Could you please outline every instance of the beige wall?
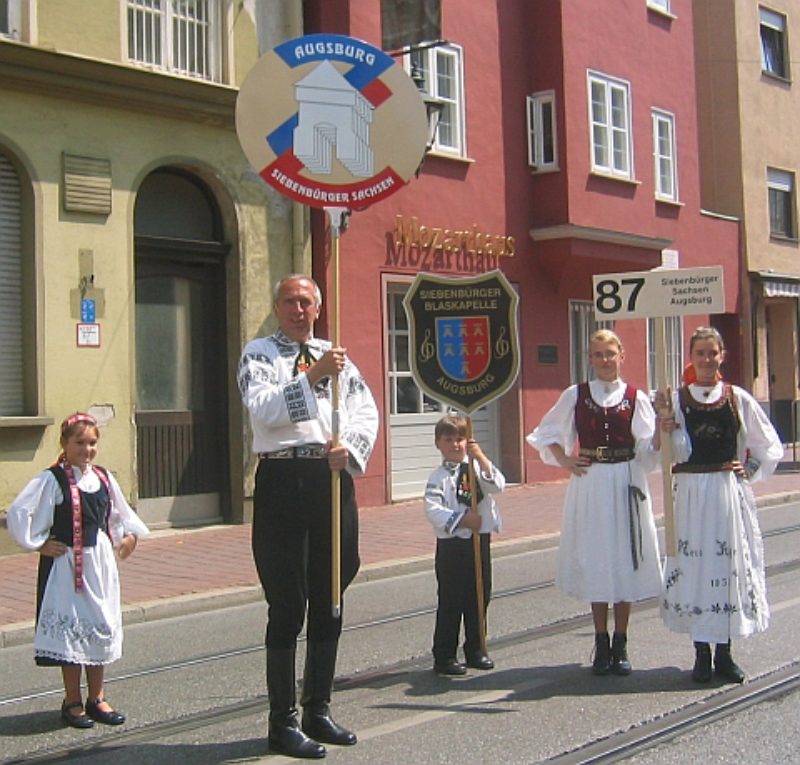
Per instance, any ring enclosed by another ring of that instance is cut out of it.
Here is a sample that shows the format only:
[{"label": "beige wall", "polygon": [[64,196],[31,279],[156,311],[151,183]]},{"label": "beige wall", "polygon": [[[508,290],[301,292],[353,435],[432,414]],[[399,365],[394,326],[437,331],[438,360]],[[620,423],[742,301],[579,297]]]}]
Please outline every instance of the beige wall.
[{"label": "beige wall", "polygon": [[124,0],[48,0],[38,0],[36,14],[37,44],[41,47],[62,52],[77,53],[84,56],[118,62],[122,60],[122,38],[121,33],[125,4]]},{"label": "beige wall", "polygon": [[[6,107],[0,117],[0,144],[9,135],[33,177],[37,199],[35,245],[41,259],[39,316],[43,324],[43,367],[40,371],[44,412],[58,421],[72,411],[107,405],[115,415],[104,430],[99,461],[115,470],[128,496],[133,496],[135,462],[133,417],[135,408],[134,337],[133,211],[136,190],[147,173],[161,165],[180,165],[194,170],[223,196],[229,196],[228,240],[238,244],[239,263],[229,271],[242,298],[238,323],[229,328],[229,342],[237,354],[245,337],[255,334],[270,311],[269,285],[276,269],[287,271],[291,263],[291,222],[283,205],[273,203],[263,183],[250,172],[234,132],[191,123],[105,109],[99,106],[73,105],[59,100],[8,92],[1,94]],[[61,151],[111,159],[113,180],[112,213],[108,216],[63,212],[61,201]],[[9,449],[9,437],[22,435],[14,429],[0,428],[0,456],[4,464],[0,481],[0,507],[6,504],[35,471],[50,464],[58,451],[56,427],[38,429],[39,439],[28,433],[27,445]],[[78,251],[87,248],[94,252],[94,287],[104,291],[106,315],[97,317],[101,327],[101,348],[76,348],[76,318],[71,314],[70,292],[79,285]],[[268,257],[270,250],[276,254],[273,262]]]}]

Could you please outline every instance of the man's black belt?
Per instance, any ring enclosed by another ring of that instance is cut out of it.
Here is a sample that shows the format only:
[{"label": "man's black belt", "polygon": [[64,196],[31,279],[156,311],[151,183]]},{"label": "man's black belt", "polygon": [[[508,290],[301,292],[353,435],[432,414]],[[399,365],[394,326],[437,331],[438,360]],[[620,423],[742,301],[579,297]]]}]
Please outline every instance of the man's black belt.
[{"label": "man's black belt", "polygon": [[328,451],[326,445],[316,444],[310,445],[302,445],[293,447],[289,447],[275,451],[259,453],[259,459],[321,459],[326,457]]},{"label": "man's black belt", "polygon": [[590,458],[592,462],[609,463],[615,463],[629,461],[634,458],[634,449],[630,447],[613,447],[599,446],[594,448],[583,448],[579,449],[579,455]]}]

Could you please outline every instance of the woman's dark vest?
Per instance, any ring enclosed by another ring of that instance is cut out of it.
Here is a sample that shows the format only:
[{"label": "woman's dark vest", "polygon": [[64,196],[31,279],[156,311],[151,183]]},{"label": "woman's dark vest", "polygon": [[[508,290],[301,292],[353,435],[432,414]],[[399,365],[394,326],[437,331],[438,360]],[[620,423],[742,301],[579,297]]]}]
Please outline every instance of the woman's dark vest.
[{"label": "woman's dark vest", "polygon": [[703,404],[693,399],[686,385],[679,390],[679,403],[686,424],[686,428],[692,445],[692,452],[686,464],[693,465],[716,465],[730,462],[736,459],[737,449],[737,435],[740,427],[732,386],[725,385],[723,394],[718,401],[710,404]]}]

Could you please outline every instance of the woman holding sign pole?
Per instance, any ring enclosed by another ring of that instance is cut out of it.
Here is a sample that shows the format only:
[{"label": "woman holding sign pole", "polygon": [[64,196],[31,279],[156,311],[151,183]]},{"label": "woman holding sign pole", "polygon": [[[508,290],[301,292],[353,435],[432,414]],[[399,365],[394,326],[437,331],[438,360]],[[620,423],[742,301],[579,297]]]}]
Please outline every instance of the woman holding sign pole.
[{"label": "woman holding sign pole", "polygon": [[766,596],[763,548],[750,481],[769,477],[784,453],[777,433],[755,399],[743,389],[723,382],[719,372],[725,354],[722,336],[712,327],[700,327],[692,334],[689,351],[694,381],[683,386],[669,398],[659,391],[656,401],[663,431],[671,434],[673,448],[677,555],[666,559],[661,613],[666,626],[676,632],[689,632],[694,642],[696,654],[692,677],[695,682],[709,682],[712,677],[711,642],[716,644],[713,662],[714,673],[728,682],[742,683],[745,675],[731,657],[731,638],[749,637],[768,628],[769,612]]},{"label": "woman holding sign pole", "polygon": [[[657,455],[650,446],[655,430],[655,414],[647,395],[622,381],[619,375],[624,353],[619,336],[608,330],[599,330],[590,337],[589,361],[597,379],[567,388],[526,441],[539,451],[544,463],[560,466],[572,473],[565,498],[556,584],[568,594],[591,602],[595,633],[595,653],[592,670],[597,675],[627,675],[632,671],[626,648],[631,602],[653,597],[660,591],[661,571],[657,539],[645,471],[654,468]],[[610,640],[607,626],[609,602],[614,606],[614,635]]]}]

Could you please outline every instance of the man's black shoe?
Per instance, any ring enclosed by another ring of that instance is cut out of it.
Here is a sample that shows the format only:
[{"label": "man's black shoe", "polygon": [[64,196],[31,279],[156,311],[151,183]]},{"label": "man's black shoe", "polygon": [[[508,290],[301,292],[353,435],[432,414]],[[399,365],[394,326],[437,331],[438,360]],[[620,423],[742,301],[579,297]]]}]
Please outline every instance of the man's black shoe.
[{"label": "man's black shoe", "polygon": [[465,665],[458,662],[454,657],[443,662],[438,662],[434,664],[434,670],[438,675],[453,676],[462,676],[466,674],[467,670]]},{"label": "man's black shoe", "polygon": [[490,670],[494,668],[495,664],[487,655],[480,653],[482,654],[476,654],[467,657],[466,663],[468,667],[481,670]]}]

